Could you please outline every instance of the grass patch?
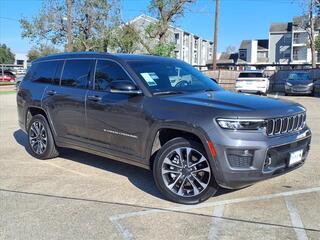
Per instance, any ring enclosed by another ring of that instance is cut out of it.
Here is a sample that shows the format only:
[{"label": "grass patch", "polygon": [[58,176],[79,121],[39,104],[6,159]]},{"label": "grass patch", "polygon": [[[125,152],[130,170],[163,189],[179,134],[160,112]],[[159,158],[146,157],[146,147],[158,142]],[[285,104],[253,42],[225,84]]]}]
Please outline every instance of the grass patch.
[{"label": "grass patch", "polygon": [[0,86],[13,85],[15,85],[15,82],[6,82],[0,81]]},{"label": "grass patch", "polygon": [[8,91],[0,91],[0,95],[9,94],[13,94],[17,92],[14,90],[10,90]]}]

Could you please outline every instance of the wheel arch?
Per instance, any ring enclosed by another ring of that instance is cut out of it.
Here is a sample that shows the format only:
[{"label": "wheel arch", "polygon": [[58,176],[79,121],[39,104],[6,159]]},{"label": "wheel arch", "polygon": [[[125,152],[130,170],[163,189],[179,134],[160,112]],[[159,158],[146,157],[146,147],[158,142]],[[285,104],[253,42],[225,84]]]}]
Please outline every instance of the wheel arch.
[{"label": "wheel arch", "polygon": [[149,161],[150,169],[152,169],[153,165],[154,158],[158,150],[167,142],[173,139],[178,137],[182,137],[200,143],[203,147],[209,159],[213,158],[210,152],[208,145],[208,137],[204,130],[188,126],[187,127],[179,126],[166,125],[164,126],[160,126],[154,130],[152,135],[148,138],[151,140],[149,145],[147,154],[146,159],[150,160]]},{"label": "wheel arch", "polygon": [[40,114],[44,116],[47,121],[55,139],[55,130],[52,124],[50,117],[44,109],[38,106],[29,106],[26,111],[25,122],[25,127],[28,131],[29,123],[32,117],[38,114]]}]

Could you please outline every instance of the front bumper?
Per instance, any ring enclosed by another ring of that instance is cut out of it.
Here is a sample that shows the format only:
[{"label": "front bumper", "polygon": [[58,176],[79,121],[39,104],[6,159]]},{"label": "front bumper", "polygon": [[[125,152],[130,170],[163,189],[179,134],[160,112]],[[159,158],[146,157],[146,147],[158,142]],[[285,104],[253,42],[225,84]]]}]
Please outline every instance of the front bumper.
[{"label": "front bumper", "polygon": [[[221,186],[226,188],[235,189],[241,188],[263,180],[283,174],[293,170],[303,165],[305,161],[309,151],[311,139],[311,131],[306,127],[298,132],[269,137],[260,133],[250,133],[230,132],[223,130],[220,132],[225,132],[224,136],[219,138],[214,142],[212,137],[216,151],[216,156],[214,160],[214,172],[217,183]],[[289,166],[290,153],[298,151],[299,150],[303,150],[302,160],[294,164]],[[238,150],[249,153],[246,157],[239,158],[231,157],[233,152]]]},{"label": "front bumper", "polygon": [[291,94],[311,94],[313,91],[313,84],[312,86],[302,85],[295,85],[291,86],[285,85],[285,92]]}]

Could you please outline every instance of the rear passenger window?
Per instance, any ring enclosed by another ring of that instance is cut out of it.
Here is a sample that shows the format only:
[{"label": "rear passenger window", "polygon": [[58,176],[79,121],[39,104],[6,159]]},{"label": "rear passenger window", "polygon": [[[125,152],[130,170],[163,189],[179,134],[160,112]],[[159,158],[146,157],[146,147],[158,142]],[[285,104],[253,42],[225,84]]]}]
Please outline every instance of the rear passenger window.
[{"label": "rear passenger window", "polygon": [[52,81],[55,75],[56,71],[57,63],[59,62],[55,61],[49,61],[45,62],[35,63],[31,68],[28,73],[26,77],[27,80],[30,80],[35,82],[44,83],[52,83]]},{"label": "rear passenger window", "polygon": [[98,60],[96,68],[95,77],[95,90],[98,90],[105,91],[109,90],[109,86],[112,81],[127,80],[131,79],[128,76],[120,66],[116,63],[111,61],[105,60]]},{"label": "rear passenger window", "polygon": [[61,85],[64,86],[79,88],[87,88],[90,76],[91,67],[93,62],[93,60],[84,60],[78,59],[80,60],[66,60],[61,80]]}]

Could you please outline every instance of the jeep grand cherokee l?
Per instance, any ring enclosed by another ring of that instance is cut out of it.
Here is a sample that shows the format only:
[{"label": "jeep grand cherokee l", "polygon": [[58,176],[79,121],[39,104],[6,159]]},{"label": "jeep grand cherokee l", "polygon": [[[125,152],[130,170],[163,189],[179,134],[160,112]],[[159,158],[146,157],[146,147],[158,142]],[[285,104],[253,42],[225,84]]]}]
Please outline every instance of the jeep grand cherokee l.
[{"label": "jeep grand cherokee l", "polygon": [[156,186],[170,200],[181,203],[194,204],[205,200],[216,193],[218,186],[235,189],[250,185],[256,182],[282,174],[297,168],[303,164],[308,154],[311,137],[311,133],[306,124],[306,111],[301,105],[291,102],[263,97],[242,95],[223,90],[218,85],[188,64],[178,60],[160,57],[122,54],[90,53],[70,53],[47,56],[34,61],[18,90],[17,99],[19,122],[20,126],[28,135],[28,142],[33,156],[40,159],[56,158],[60,147],[72,148],[106,157],[152,170]]}]

